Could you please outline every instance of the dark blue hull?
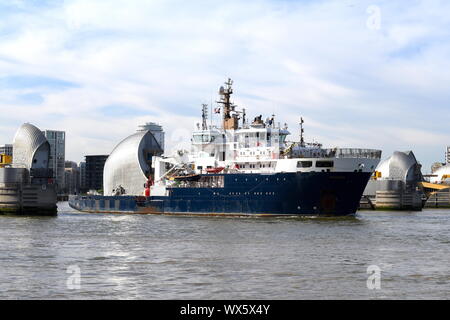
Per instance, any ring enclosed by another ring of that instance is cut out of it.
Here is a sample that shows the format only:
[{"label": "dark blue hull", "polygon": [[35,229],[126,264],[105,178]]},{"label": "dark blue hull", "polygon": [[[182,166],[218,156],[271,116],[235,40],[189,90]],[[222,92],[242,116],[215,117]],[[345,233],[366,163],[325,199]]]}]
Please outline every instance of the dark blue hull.
[{"label": "dark blue hull", "polygon": [[370,173],[358,172],[311,172],[305,173],[248,174],[206,175],[210,176],[224,176],[224,186],[218,188],[194,187],[175,187],[169,188],[169,195],[144,197],[140,196],[71,196],[68,203],[77,210],[89,212],[119,212],[169,214],[235,215],[326,215],[337,216],[354,214],[358,208],[360,199],[370,177]]}]

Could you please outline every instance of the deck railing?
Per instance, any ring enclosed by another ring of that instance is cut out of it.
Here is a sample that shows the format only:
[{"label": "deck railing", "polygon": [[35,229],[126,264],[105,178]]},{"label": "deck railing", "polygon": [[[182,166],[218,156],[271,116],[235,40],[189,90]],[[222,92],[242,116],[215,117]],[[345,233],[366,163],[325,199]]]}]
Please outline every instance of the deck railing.
[{"label": "deck railing", "polygon": [[332,149],[321,149],[318,153],[318,157],[334,158],[361,158],[376,159],[380,159],[382,151],[381,150],[371,149],[349,148],[336,148]]}]

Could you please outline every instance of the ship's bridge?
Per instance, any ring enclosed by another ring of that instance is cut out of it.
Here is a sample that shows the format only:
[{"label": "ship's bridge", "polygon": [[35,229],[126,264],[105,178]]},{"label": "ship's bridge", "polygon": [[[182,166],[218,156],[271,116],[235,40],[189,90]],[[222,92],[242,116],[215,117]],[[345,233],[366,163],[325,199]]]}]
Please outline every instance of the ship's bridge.
[{"label": "ship's bridge", "polygon": [[203,163],[206,157],[210,157],[212,161],[220,162],[227,161],[254,161],[250,158],[254,158],[255,161],[260,158],[273,159],[279,158],[281,151],[286,148],[286,138],[290,133],[286,128],[282,129],[274,126],[264,126],[262,127],[253,127],[241,128],[234,130],[222,130],[216,129],[195,131],[192,136],[192,160],[196,161],[201,158]]},{"label": "ship's bridge", "polygon": [[197,131],[193,132],[192,137],[192,144],[196,145],[200,145],[212,143],[217,142],[220,137],[221,137],[221,133],[219,131],[207,130],[200,130],[202,131]]},{"label": "ship's bridge", "polygon": [[243,148],[260,147],[280,146],[281,147],[285,145],[287,135],[291,134],[285,129],[259,128],[250,128],[248,129],[239,129],[234,132],[235,138],[235,142],[238,142],[237,149]]}]

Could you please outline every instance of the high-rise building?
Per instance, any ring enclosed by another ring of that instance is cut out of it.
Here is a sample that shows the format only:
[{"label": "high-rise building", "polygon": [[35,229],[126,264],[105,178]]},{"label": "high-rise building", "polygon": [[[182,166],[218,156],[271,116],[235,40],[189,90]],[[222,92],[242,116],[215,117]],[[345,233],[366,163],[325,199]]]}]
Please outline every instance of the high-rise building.
[{"label": "high-rise building", "polygon": [[446,157],[446,163],[449,164],[450,162],[450,146],[447,146],[446,149],[446,153],[445,157],[446,155],[445,159]]},{"label": "high-rise building", "polygon": [[103,190],[103,171],[105,163],[109,155],[85,155],[86,169],[86,186],[88,190]]},{"label": "high-rise building", "polygon": [[65,180],[64,193],[69,194],[78,194],[79,192],[80,178],[78,164],[72,161],[65,161]]},{"label": "high-rise building", "polygon": [[65,131],[46,130],[42,131],[50,144],[49,168],[53,170],[53,177],[58,187],[58,191],[64,187],[65,169]]},{"label": "high-rise building", "polygon": [[86,193],[88,190],[86,182],[86,163],[84,162],[80,162],[79,165],[79,174],[80,188],[80,192]]},{"label": "high-rise building", "polygon": [[3,144],[5,145],[0,145],[0,154],[4,154],[12,157],[13,155],[13,145],[11,144]]},{"label": "high-rise building", "polygon": [[164,151],[164,142],[165,144],[164,138],[165,134],[161,126],[157,124],[152,122],[149,122],[145,124],[140,126],[139,127],[138,132],[145,131],[150,131],[153,135],[163,151]]}]

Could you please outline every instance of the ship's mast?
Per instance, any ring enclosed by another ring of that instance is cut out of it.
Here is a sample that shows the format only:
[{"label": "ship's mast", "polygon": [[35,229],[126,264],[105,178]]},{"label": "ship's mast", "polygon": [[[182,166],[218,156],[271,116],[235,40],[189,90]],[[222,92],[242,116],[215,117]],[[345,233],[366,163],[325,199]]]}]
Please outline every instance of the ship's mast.
[{"label": "ship's mast", "polygon": [[238,115],[230,113],[235,111],[235,105],[231,103],[230,99],[233,92],[232,86],[233,82],[230,78],[225,83],[226,87],[224,88],[223,86],[219,88],[220,101],[215,101],[218,103],[223,105],[223,129],[234,129],[234,130],[238,128]]},{"label": "ship's mast", "polygon": [[207,110],[208,105],[206,104],[202,104],[202,130],[207,130],[207,124],[208,112],[208,108]]},{"label": "ship's mast", "polygon": [[304,130],[303,125],[304,121],[302,117],[300,119],[300,146],[303,147],[305,146],[304,137],[303,138]]}]

